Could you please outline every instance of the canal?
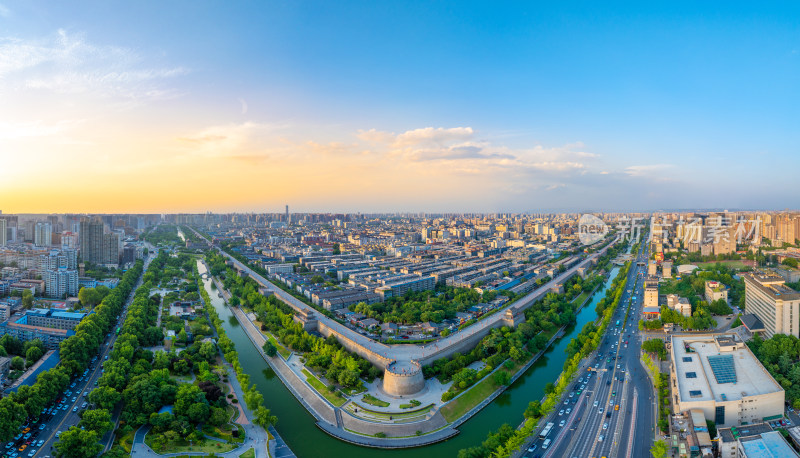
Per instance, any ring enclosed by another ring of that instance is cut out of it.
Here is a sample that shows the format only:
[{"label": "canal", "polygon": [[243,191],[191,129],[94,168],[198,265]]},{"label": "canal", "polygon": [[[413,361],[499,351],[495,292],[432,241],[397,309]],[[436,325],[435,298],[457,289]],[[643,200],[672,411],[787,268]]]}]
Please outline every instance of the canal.
[{"label": "canal", "polygon": [[[414,450],[382,450],[359,447],[333,438],[317,428],[314,419],[286,388],[257,351],[234,316],[211,286],[210,280],[204,280],[204,284],[221,319],[228,337],[235,343],[242,367],[264,396],[266,405],[279,419],[276,429],[298,457],[341,456],[351,458],[373,457],[379,455],[408,456],[412,453],[417,458],[434,458],[455,457],[460,449],[476,445],[483,441],[487,433],[507,422],[515,427],[523,420],[523,413],[530,400],[540,400],[544,395],[544,386],[549,382],[554,382],[561,372],[566,356],[565,351],[570,340],[577,335],[585,324],[597,318],[595,310],[598,301],[604,297],[606,291],[620,268],[614,267],[605,284],[595,294],[590,302],[577,316],[576,324],[566,330],[566,334],[552,345],[549,350],[497,399],[461,426],[461,433],[447,441]],[[198,261],[199,273],[206,272],[205,266]]]}]

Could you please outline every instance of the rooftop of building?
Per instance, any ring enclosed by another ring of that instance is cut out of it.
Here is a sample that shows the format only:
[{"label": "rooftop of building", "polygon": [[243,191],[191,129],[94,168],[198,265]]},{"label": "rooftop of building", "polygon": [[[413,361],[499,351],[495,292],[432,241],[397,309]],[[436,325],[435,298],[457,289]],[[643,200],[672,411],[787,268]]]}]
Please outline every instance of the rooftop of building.
[{"label": "rooftop of building", "polygon": [[763,367],[750,350],[733,336],[672,336],[672,354],[680,398],[683,402],[712,401],[716,402],[738,400],[746,397],[784,391]]},{"label": "rooftop of building", "polygon": [[759,436],[755,436],[741,439],[741,444],[747,458],[796,458],[799,456],[778,431],[773,431],[764,433]]},{"label": "rooftop of building", "polygon": [[800,293],[786,286],[784,278],[772,272],[754,271],[754,272],[742,274],[745,280],[747,285],[758,288],[759,290],[777,300],[789,301],[796,300],[800,300]]},{"label": "rooftop of building", "polygon": [[736,441],[739,437],[745,437],[754,436],[773,431],[773,430],[768,423],[752,423],[754,424],[744,425],[736,427],[726,428],[718,428],[718,435],[721,441],[721,442],[728,443]]},{"label": "rooftop of building", "polygon": [[765,327],[763,323],[756,315],[752,314],[744,314],[739,317],[745,327],[751,332],[765,332]]},{"label": "rooftop of building", "polygon": [[713,280],[708,280],[710,281],[706,281],[705,286],[709,289],[716,292],[723,291],[727,289],[725,285],[717,281]]}]

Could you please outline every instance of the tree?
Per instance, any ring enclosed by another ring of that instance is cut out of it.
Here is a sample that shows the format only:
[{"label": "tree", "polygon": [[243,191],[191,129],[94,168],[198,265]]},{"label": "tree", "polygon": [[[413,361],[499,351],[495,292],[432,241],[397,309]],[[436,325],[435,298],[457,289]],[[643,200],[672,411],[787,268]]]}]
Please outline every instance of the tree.
[{"label": "tree", "polygon": [[541,416],[541,404],[539,400],[529,401],[529,404],[524,413],[524,418],[536,418]]},{"label": "tree", "polygon": [[229,417],[225,409],[214,407],[211,410],[209,417],[209,423],[216,426],[220,426],[228,422]]},{"label": "tree", "polygon": [[99,292],[94,288],[90,288],[84,287],[79,290],[78,297],[80,301],[85,307],[92,308],[101,302],[102,298]]},{"label": "tree", "polygon": [[255,415],[254,422],[266,430],[269,426],[277,423],[277,416],[271,415],[271,411],[263,406],[260,406],[255,410],[254,415]]},{"label": "tree", "polygon": [[23,308],[27,309],[31,309],[33,306],[33,295],[30,290],[25,290],[22,294],[22,304]]},{"label": "tree", "polygon": [[11,439],[16,434],[27,417],[27,413],[23,406],[15,401],[13,397],[0,398],[0,441],[6,441]]},{"label": "tree", "polygon": [[197,385],[181,384],[178,388],[176,396],[176,400],[174,405],[175,415],[179,417],[183,416],[196,423],[207,420],[209,413],[209,407],[205,396],[202,390]]},{"label": "tree", "polygon": [[217,350],[215,344],[209,341],[207,341],[202,343],[198,352],[203,358],[210,362],[214,361],[217,354]]},{"label": "tree", "polygon": [[76,427],[72,427],[67,431],[63,432],[55,446],[56,451],[54,456],[66,458],[82,458],[95,456],[101,452],[103,447],[99,442],[99,436],[95,431],[83,430]]},{"label": "tree", "polygon": [[91,391],[88,396],[88,400],[93,404],[103,409],[110,410],[121,400],[121,394],[113,388],[108,386],[101,386]]},{"label": "tree", "polygon": [[113,427],[111,420],[111,416],[108,410],[102,409],[93,409],[91,410],[87,410],[83,412],[79,425],[87,430],[94,431],[101,435],[105,434],[105,432],[110,431]]},{"label": "tree", "polygon": [[23,358],[19,356],[15,356],[12,360],[10,365],[11,369],[16,370],[23,370],[25,366],[25,362]]},{"label": "tree", "polygon": [[27,366],[31,366],[35,363],[42,357],[43,353],[39,347],[34,346],[29,348],[26,355]]},{"label": "tree", "polygon": [[668,448],[666,443],[662,440],[656,440],[650,450],[653,458],[665,458]]},{"label": "tree", "polygon": [[271,341],[267,340],[262,347],[264,351],[267,356],[272,357],[276,356],[277,352],[277,348],[275,346]]},{"label": "tree", "polygon": [[499,370],[493,375],[494,380],[497,385],[508,385],[510,378],[509,374],[505,371],[503,370]]},{"label": "tree", "polygon": [[790,258],[786,257],[782,262],[782,264],[793,268],[798,268],[798,260],[794,258]]},{"label": "tree", "polygon": [[178,334],[177,337],[177,341],[180,343],[187,343],[188,339],[188,336],[185,330],[186,329],[181,329]]}]

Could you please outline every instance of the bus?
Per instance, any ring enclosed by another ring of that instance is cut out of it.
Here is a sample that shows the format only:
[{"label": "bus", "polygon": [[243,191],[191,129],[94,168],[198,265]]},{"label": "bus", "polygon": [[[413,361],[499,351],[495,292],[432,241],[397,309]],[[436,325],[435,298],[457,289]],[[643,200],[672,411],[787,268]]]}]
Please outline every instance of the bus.
[{"label": "bus", "polygon": [[539,436],[543,439],[547,437],[551,431],[554,426],[554,422],[548,422],[544,428],[540,433]]}]

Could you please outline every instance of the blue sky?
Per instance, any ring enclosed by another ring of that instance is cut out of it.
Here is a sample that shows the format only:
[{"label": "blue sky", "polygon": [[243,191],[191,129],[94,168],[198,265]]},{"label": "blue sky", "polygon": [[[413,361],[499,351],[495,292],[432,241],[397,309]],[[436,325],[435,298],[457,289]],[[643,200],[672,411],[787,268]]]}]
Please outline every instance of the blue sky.
[{"label": "blue sky", "polygon": [[[63,157],[113,164],[133,154],[158,172],[209,165],[229,185],[264,181],[209,202],[181,194],[163,204],[139,204],[143,210],[261,210],[289,202],[310,211],[359,210],[504,211],[690,208],[797,208],[795,192],[800,161],[800,28],[799,3],[668,2],[640,4],[499,2],[23,2],[0,1],[0,98],[0,149],[19,157],[15,166],[54,160],[53,173],[64,171]],[[105,184],[106,169],[98,168],[98,186],[136,185],[134,173],[121,169]],[[120,208],[128,208],[124,191],[108,189]],[[77,191],[59,204],[65,207],[85,197]],[[17,178],[5,186],[24,189],[25,176]],[[162,194],[170,189],[159,185],[168,175],[152,183]],[[213,176],[197,168],[196,178]]]}]

